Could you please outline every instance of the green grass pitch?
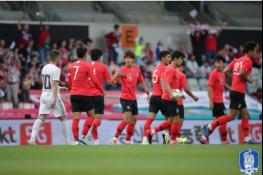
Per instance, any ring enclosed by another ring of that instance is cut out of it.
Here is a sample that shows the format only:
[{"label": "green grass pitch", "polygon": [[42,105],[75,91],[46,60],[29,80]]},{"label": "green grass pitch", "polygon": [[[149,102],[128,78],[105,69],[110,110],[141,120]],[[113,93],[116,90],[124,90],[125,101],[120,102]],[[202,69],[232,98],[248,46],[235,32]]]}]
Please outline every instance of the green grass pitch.
[{"label": "green grass pitch", "polygon": [[239,152],[247,148],[251,148],[257,150],[260,154],[260,165],[258,174],[262,174],[262,145],[149,145],[145,146],[139,145],[109,145],[107,146],[22,146],[0,147],[0,174],[3,175],[75,175],[159,175],[240,175],[239,166]]}]

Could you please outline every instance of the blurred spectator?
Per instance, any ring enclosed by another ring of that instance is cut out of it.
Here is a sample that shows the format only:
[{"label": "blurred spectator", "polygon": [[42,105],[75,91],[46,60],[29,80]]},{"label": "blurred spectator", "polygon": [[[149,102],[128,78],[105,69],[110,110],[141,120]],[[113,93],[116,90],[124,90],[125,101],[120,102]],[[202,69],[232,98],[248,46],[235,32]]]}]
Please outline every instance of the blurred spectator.
[{"label": "blurred spectator", "polygon": [[3,101],[5,96],[6,96],[6,90],[7,82],[8,74],[5,68],[4,62],[1,60],[0,61],[0,101]]},{"label": "blurred spectator", "polygon": [[7,53],[8,52],[8,48],[6,48],[6,44],[4,39],[0,39],[0,58],[2,58],[3,59]]},{"label": "blurred spectator", "polygon": [[12,58],[11,62],[8,66],[8,76],[7,93],[7,98],[8,102],[12,102],[14,107],[14,108],[18,108],[18,102],[19,104],[18,98],[18,94],[20,79],[20,63],[18,54],[17,52],[13,58]]},{"label": "blurred spectator", "polygon": [[43,25],[43,23],[44,22],[40,21],[40,26],[38,42],[38,46],[40,58],[40,64],[43,65],[47,62],[47,56],[48,52],[50,49],[51,35],[49,31],[49,27],[47,25]]},{"label": "blurred spectator", "polygon": [[201,65],[199,72],[200,74],[200,78],[208,79],[209,75],[212,70],[212,69],[208,62],[204,62],[202,66]]},{"label": "blurred spectator", "polygon": [[256,92],[252,93],[251,95],[257,99],[261,104],[262,102],[262,89],[260,88],[258,88]]},{"label": "blurred spectator", "polygon": [[236,58],[240,58],[240,57],[244,56],[244,47],[241,45],[239,48],[238,52],[236,56]]},{"label": "blurred spectator", "polygon": [[155,52],[157,60],[160,61],[161,57],[160,59],[160,52],[164,51],[164,47],[162,42],[160,40],[157,44],[157,46]]},{"label": "blurred spectator", "polygon": [[144,42],[144,38],[142,37],[138,37],[140,38],[136,38],[135,45],[135,49],[134,54],[135,52],[136,61],[137,65],[141,65],[141,60],[143,56],[143,50]]},{"label": "blurred spectator", "polygon": [[209,60],[213,59],[216,55],[217,51],[217,39],[221,30],[217,29],[209,29],[205,38],[205,47],[206,55],[206,59]]},{"label": "blurred spectator", "polygon": [[108,51],[108,55],[109,63],[112,59],[115,63],[117,62],[118,54],[116,50],[119,46],[119,45],[121,34],[119,31],[120,30],[120,26],[117,24],[115,24],[113,28],[113,31],[109,33],[106,34],[105,37],[107,47]]},{"label": "blurred spectator", "polygon": [[52,44],[51,50],[54,50],[52,49],[57,50],[58,50],[58,43],[54,42]]},{"label": "blurred spectator", "polygon": [[70,52],[69,51],[67,48],[67,41],[65,40],[64,39],[61,43],[60,49],[59,49],[61,53],[61,66],[63,66],[67,65],[69,60],[68,60]]},{"label": "blurred spectator", "polygon": [[256,49],[257,55],[253,60],[253,67],[259,68],[260,69],[262,65],[261,66],[262,62],[262,52],[261,48],[259,44],[257,44],[257,48]]},{"label": "blurred spectator", "polygon": [[196,59],[200,67],[202,64],[202,58],[204,54],[204,41],[205,37],[204,32],[203,32],[199,30],[194,30],[196,31],[191,32],[191,41],[193,50],[193,54],[196,55]]},{"label": "blurred spectator", "polygon": [[197,61],[196,63],[196,59],[195,55],[191,55],[190,57],[191,58],[187,60],[186,63],[187,70],[186,73],[189,78],[199,78],[199,73],[198,75],[199,67]]},{"label": "blurred spectator", "polygon": [[150,63],[154,63],[155,62],[155,58],[154,53],[151,46],[151,43],[147,42],[145,46],[144,53],[145,51],[145,56],[148,60]]},{"label": "blurred spectator", "polygon": [[17,42],[19,46],[22,45],[23,45],[24,48],[27,48],[29,44],[29,42],[33,40],[32,34],[29,31],[29,26],[30,25],[26,24],[21,25],[19,22],[17,26],[18,28],[18,40]]},{"label": "blurred spectator", "polygon": [[22,84],[21,97],[21,101],[24,102],[30,102],[30,97],[29,92],[31,88],[32,83],[33,85],[33,80],[31,76],[29,75],[27,75]]},{"label": "blurred spectator", "polygon": [[[91,61],[90,53],[93,48],[93,40],[90,38],[86,39],[84,42],[86,43],[84,43],[86,47],[87,51],[86,55],[86,59],[89,61]],[[83,43],[79,42],[78,45]]]}]

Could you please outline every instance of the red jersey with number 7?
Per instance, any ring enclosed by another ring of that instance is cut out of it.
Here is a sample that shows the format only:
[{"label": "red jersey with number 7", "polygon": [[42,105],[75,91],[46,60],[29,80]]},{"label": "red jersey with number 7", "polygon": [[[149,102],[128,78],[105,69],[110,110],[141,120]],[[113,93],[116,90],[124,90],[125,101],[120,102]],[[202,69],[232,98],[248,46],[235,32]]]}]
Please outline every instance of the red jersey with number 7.
[{"label": "red jersey with number 7", "polygon": [[100,89],[97,78],[94,76],[92,66],[86,62],[81,60],[80,60],[71,64],[68,70],[68,84],[70,92],[70,95],[90,96],[96,96],[96,93],[99,88],[102,92],[104,91]]},{"label": "red jersey with number 7", "polygon": [[153,94],[151,95],[156,96],[162,96],[163,92],[161,85],[161,80],[162,76],[165,71],[166,66],[164,64],[160,64],[154,69],[153,73],[152,78]]},{"label": "red jersey with number 7", "polygon": [[245,80],[239,75],[241,70],[244,70],[247,77],[249,76],[251,72],[253,67],[253,63],[251,59],[249,57],[245,56],[240,58],[239,58],[232,61],[230,64],[228,68],[233,72],[232,83],[231,90],[234,91],[242,93],[245,93],[246,91],[246,85],[247,81]]}]

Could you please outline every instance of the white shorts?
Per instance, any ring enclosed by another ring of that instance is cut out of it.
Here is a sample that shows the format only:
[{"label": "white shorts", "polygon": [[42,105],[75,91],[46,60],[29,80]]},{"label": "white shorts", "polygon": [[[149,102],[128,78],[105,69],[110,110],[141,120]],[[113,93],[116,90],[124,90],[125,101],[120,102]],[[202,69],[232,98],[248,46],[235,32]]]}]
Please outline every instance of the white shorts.
[{"label": "white shorts", "polygon": [[64,104],[60,97],[57,97],[57,101],[55,107],[56,108],[51,108],[50,105],[51,107],[51,102],[50,98],[43,99],[42,97],[40,100],[39,116],[40,114],[45,115],[52,114],[56,117],[61,117],[66,115],[66,112]]}]

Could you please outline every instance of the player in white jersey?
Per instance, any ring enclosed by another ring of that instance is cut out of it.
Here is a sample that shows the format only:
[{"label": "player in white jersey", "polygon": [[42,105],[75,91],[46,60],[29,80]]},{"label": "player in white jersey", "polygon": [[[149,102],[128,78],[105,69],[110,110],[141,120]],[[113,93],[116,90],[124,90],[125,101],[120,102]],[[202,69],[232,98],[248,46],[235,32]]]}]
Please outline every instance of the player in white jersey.
[{"label": "player in white jersey", "polygon": [[45,65],[42,70],[41,77],[42,75],[42,82],[43,86],[41,95],[40,100],[39,116],[38,118],[34,123],[32,130],[31,137],[28,143],[31,144],[36,144],[36,137],[38,133],[39,129],[41,125],[49,114],[53,114],[56,117],[60,119],[62,126],[62,130],[65,140],[66,144],[69,144],[69,138],[67,133],[66,120],[66,111],[62,100],[59,91],[59,89],[64,89],[59,87],[59,83],[61,71],[56,65],[58,62],[60,58],[60,52],[56,50],[52,50],[49,54],[49,64]]}]

